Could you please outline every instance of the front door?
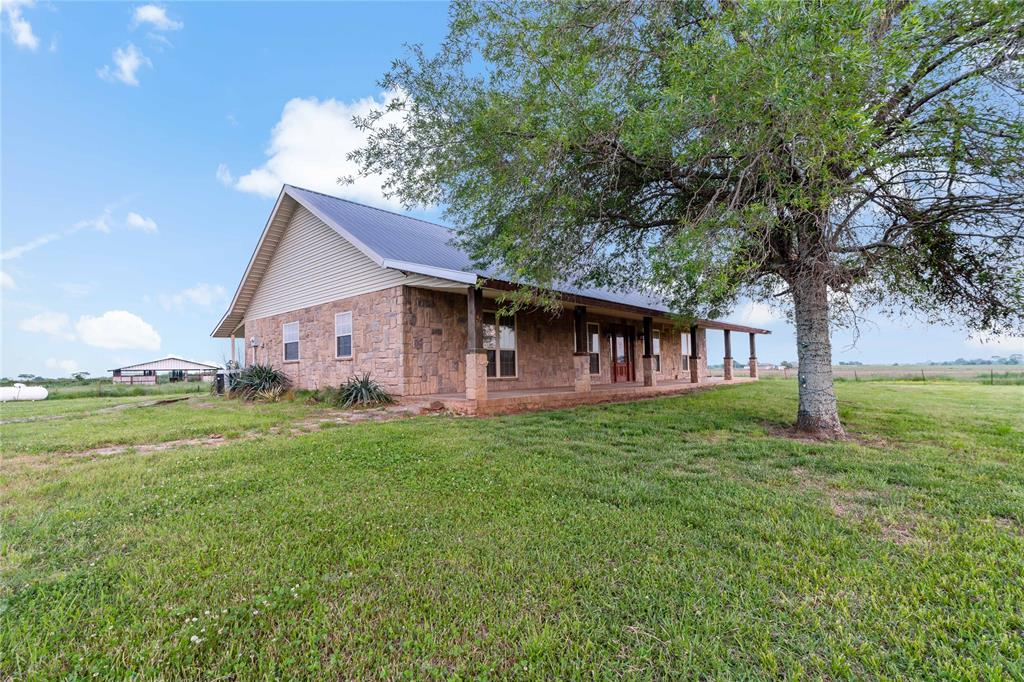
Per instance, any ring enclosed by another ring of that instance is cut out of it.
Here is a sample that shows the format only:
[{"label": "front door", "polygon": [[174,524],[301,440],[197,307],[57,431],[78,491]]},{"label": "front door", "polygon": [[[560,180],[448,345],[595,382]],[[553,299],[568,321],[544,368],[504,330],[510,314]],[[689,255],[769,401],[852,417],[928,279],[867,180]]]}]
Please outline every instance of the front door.
[{"label": "front door", "polygon": [[635,381],[635,369],[633,360],[635,340],[634,329],[630,326],[623,325],[615,328],[612,338],[612,382],[628,382]]}]

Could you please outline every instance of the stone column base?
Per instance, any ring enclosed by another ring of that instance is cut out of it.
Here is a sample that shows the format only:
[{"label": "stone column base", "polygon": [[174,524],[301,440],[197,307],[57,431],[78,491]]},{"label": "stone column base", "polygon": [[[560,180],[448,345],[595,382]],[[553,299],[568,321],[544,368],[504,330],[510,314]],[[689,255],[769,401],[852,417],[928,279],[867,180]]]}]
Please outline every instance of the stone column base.
[{"label": "stone column base", "polygon": [[724,370],[723,374],[724,380],[733,380],[733,357],[724,357]]},{"label": "stone column base", "polygon": [[574,353],[573,360],[575,385],[574,383],[575,392],[589,392],[592,388],[592,384],[590,370],[590,353]]},{"label": "stone column base", "polygon": [[690,371],[690,382],[696,384],[700,383],[701,379],[700,372],[700,357],[696,356],[691,356],[689,361]]},{"label": "stone column base", "polygon": [[751,356],[749,360],[749,370],[751,378],[758,378],[758,372],[757,357]]},{"label": "stone column base", "polygon": [[466,359],[466,399],[476,401],[487,400],[488,395],[487,380],[487,353],[481,350],[467,352]]},{"label": "stone column base", "polygon": [[644,356],[642,360],[643,382],[644,386],[655,386],[657,382],[654,367],[654,358],[651,356]]}]

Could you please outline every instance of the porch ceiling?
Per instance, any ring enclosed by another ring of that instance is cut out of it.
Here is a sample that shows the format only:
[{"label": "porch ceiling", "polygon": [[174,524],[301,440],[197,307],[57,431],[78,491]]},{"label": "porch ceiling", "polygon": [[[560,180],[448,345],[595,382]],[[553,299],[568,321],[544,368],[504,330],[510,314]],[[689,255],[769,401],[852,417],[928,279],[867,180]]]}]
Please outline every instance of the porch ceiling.
[{"label": "porch ceiling", "polygon": [[[640,321],[646,316],[651,316],[655,322],[682,326],[679,319],[660,311],[623,304],[613,303],[570,294],[560,294],[560,298],[563,308],[570,309],[576,305],[585,305],[589,313]],[[709,329],[734,331],[740,333],[771,334],[770,330],[717,320],[698,319],[693,322],[699,327]],[[503,283],[499,286],[485,287],[483,291],[484,298],[493,300],[509,291],[511,286]]]}]

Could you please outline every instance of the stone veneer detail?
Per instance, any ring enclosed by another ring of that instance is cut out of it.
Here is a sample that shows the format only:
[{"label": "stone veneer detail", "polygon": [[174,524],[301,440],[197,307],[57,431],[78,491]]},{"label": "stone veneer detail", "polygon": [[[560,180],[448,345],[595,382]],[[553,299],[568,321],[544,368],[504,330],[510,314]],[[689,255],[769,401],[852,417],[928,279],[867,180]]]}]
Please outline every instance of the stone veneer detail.
[{"label": "stone veneer detail", "polygon": [[[246,322],[246,335],[260,337],[257,359],[283,369],[298,388],[309,389],[339,385],[354,374],[368,372],[394,394],[410,396],[443,393],[463,393],[466,389],[467,312],[465,294],[401,286]],[[490,398],[504,390],[577,386],[574,352],[574,325],[570,308],[557,315],[543,311],[528,311],[517,313],[517,378],[486,380]],[[656,373],[656,380],[688,379],[690,373],[682,369],[680,330],[669,324],[654,324],[661,335],[661,372]],[[601,374],[590,375],[591,385],[606,384],[611,381],[611,325],[628,324],[638,336],[641,331],[641,321],[591,314],[587,321],[600,324]],[[353,359],[335,359],[334,314],[350,310],[353,314]],[[282,324],[298,321],[300,329],[299,361],[283,362]],[[706,331],[698,328],[699,375],[707,376]],[[637,380],[643,382],[642,342],[638,337],[633,353]],[[253,362],[253,349],[247,347],[247,362]],[[487,300],[484,307],[490,311],[498,306]]]},{"label": "stone veneer detail", "polygon": [[[296,388],[311,389],[340,385],[351,376],[367,372],[391,392],[400,395],[404,393],[401,360],[403,341],[403,286],[387,289],[258,319],[246,321],[246,335],[259,337],[261,345],[256,350],[256,361],[270,364],[283,370],[293,382]],[[352,311],[353,341],[353,358],[336,359],[335,313]],[[297,321],[299,325],[299,360],[286,362],[283,358],[282,325]],[[253,362],[253,348],[246,348],[247,362]]]},{"label": "stone veneer detail", "polygon": [[468,339],[466,295],[404,286],[403,378],[407,395],[417,395],[460,392],[465,390],[465,370],[467,337]]}]

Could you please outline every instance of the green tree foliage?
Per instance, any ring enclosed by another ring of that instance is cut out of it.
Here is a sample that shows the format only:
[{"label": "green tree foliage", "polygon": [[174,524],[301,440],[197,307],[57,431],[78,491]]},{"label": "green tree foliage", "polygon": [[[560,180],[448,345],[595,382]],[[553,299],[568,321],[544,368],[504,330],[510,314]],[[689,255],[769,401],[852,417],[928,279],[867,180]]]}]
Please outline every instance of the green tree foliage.
[{"label": "green tree foliage", "polygon": [[741,296],[791,302],[798,335],[801,396],[798,426],[841,434],[832,387],[829,326],[867,305],[961,323],[988,333],[1021,331],[1024,302],[1024,123],[1021,105],[1024,2],[981,0],[798,2],[794,0],[606,2],[458,2],[452,6],[449,34],[436,55],[415,47],[382,78],[402,123],[385,125],[377,114],[361,120],[370,141],[353,155],[367,171],[388,175],[387,190],[409,204],[441,204],[473,257],[512,281],[543,291],[559,283],[647,289],[664,297],[684,316],[719,316]]}]

